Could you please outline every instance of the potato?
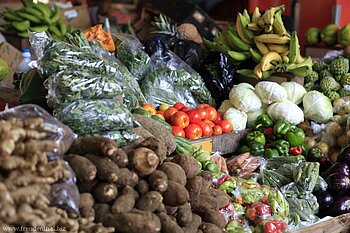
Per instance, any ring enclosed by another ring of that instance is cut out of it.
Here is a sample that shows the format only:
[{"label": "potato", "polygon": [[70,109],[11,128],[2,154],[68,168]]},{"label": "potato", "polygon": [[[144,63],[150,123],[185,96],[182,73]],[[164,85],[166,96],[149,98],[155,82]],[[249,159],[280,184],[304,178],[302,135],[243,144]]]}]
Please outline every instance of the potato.
[{"label": "potato", "polygon": [[85,193],[85,192],[89,193],[93,193],[92,192],[94,188],[97,184],[98,183],[96,179],[94,179],[94,180],[82,182],[77,182],[77,185],[80,193]]},{"label": "potato", "polygon": [[188,225],[189,226],[183,227],[184,232],[187,233],[197,233],[198,229],[202,222],[202,220],[200,216],[195,214],[192,214],[192,222]]},{"label": "potato", "polygon": [[226,225],[227,223],[223,214],[217,210],[211,209],[205,212],[202,217],[204,222],[212,223],[219,227],[221,229],[223,229]]},{"label": "potato", "polygon": [[165,205],[166,211],[168,215],[175,215],[178,209],[178,207],[176,206],[169,206]]},{"label": "potato", "polygon": [[95,216],[95,212],[93,208],[94,204],[94,199],[91,193],[80,193],[79,204],[79,210],[82,217],[94,220]]},{"label": "potato", "polygon": [[165,205],[173,206],[177,206],[185,204],[189,199],[189,194],[187,190],[186,190],[184,186],[176,182],[169,180],[168,184],[168,188],[166,192],[163,193],[163,197],[164,201],[163,201]]},{"label": "potato", "polygon": [[191,196],[191,197],[195,195],[199,195],[202,188],[202,183],[203,185],[204,179],[200,176],[195,176],[195,177],[187,179],[186,189],[187,189]]},{"label": "potato", "polygon": [[188,203],[186,203],[186,204],[179,207],[177,211],[176,216],[177,221],[180,226],[185,226],[190,225],[193,219],[191,207],[192,206]]},{"label": "potato", "polygon": [[141,179],[135,187],[135,188],[140,195],[143,195],[147,193],[148,191],[149,193],[149,185],[147,181],[142,179]]},{"label": "potato", "polygon": [[150,188],[153,190],[157,191],[161,193],[165,192],[167,190],[168,186],[168,178],[166,174],[162,171],[161,170],[157,170],[151,174],[148,180]]},{"label": "potato", "polygon": [[105,203],[97,203],[94,205],[95,215],[95,220],[96,222],[100,222],[104,224],[105,218],[106,220],[105,216],[110,213],[110,205]]},{"label": "potato", "polygon": [[97,179],[103,181],[110,182],[112,183],[117,181],[119,168],[112,160],[106,157],[102,157],[95,155],[91,154],[87,154],[84,156],[88,159],[96,166],[97,170]]},{"label": "potato", "polygon": [[93,191],[93,195],[96,201],[102,203],[108,203],[112,201],[117,197],[118,193],[118,191],[116,185],[112,183],[100,183],[98,184],[97,184]]},{"label": "potato", "polygon": [[126,193],[128,194],[121,195],[116,198],[112,205],[111,210],[112,213],[123,213],[131,211],[134,208],[135,204],[135,199],[132,193]]},{"label": "potato", "polygon": [[174,221],[165,213],[161,213],[159,214],[158,215],[159,219],[160,219],[162,230],[161,232],[164,233],[184,233],[183,229]]},{"label": "potato", "polygon": [[168,180],[174,181],[185,186],[187,181],[185,172],[184,171],[178,164],[171,162],[165,162],[157,168],[167,174]]},{"label": "potato", "polygon": [[173,159],[172,161],[180,166],[181,166],[185,173],[187,178],[191,178],[196,176],[198,173],[198,163],[197,161],[193,156],[185,154],[177,154]]},{"label": "potato", "polygon": [[67,161],[74,171],[76,175],[76,177],[79,182],[82,181],[89,181],[93,180],[96,176],[97,171],[96,167],[91,161],[84,157],[79,155],[72,154],[65,156],[65,160]]},{"label": "potato", "polygon": [[121,192],[122,195],[131,194],[132,194],[135,200],[138,200],[140,196],[138,192],[132,187],[131,186],[127,186],[123,188]]},{"label": "potato", "polygon": [[125,186],[129,186],[134,187],[138,182],[138,178],[137,174],[131,171],[127,168],[120,168],[118,172],[118,179],[116,183],[118,188],[124,188]]},{"label": "potato", "polygon": [[204,194],[206,193],[215,198],[215,199],[217,203],[218,208],[222,208],[229,204],[230,202],[230,196],[225,193],[224,191],[216,189],[208,189]]},{"label": "potato", "polygon": [[222,233],[223,231],[223,230],[214,224],[205,222],[203,222],[200,227],[200,230],[204,231],[202,232],[205,233]]},{"label": "potato", "polygon": [[136,208],[144,211],[155,212],[153,211],[157,210],[162,203],[163,199],[162,195],[159,192],[155,191],[151,191],[141,196],[141,198],[137,201],[136,206]]},{"label": "potato", "polygon": [[145,140],[140,143],[139,146],[148,148],[155,152],[158,156],[161,164],[164,161],[167,155],[167,148],[165,144],[162,140],[155,137],[147,137],[149,138],[145,138]]},{"label": "potato", "polygon": [[121,149],[117,149],[112,155],[110,158],[113,162],[117,164],[119,168],[123,168],[127,166],[129,161],[128,158],[128,156],[126,152]]}]

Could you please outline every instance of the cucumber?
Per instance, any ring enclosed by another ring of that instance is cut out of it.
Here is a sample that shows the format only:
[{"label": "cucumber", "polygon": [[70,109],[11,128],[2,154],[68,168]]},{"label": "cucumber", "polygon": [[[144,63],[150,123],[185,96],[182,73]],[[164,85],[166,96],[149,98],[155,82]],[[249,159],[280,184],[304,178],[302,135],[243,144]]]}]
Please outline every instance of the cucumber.
[{"label": "cucumber", "polygon": [[142,108],[134,108],[136,109],[132,109],[131,112],[131,113],[141,115],[148,117],[151,117],[151,113],[148,111]]},{"label": "cucumber", "polygon": [[170,124],[169,124],[161,118],[160,117],[155,115],[151,115],[151,118],[160,123],[164,126],[169,130],[172,131],[172,128]]},{"label": "cucumber", "polygon": [[193,155],[194,151],[194,147],[190,142],[188,139],[178,136],[175,136],[176,145],[176,153],[179,154],[188,154]]}]

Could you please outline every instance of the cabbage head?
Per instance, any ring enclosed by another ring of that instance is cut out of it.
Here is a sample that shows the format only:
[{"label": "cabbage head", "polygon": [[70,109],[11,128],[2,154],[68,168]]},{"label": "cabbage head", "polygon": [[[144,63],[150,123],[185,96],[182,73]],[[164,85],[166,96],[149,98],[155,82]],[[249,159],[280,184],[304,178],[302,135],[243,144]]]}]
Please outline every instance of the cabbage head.
[{"label": "cabbage head", "polygon": [[229,120],[232,125],[234,130],[242,130],[246,128],[247,122],[247,114],[244,112],[232,107],[227,110],[224,115],[224,119]]},{"label": "cabbage head", "polygon": [[224,100],[220,106],[218,110],[218,112],[222,113],[223,115],[229,108],[233,107],[233,106],[230,101],[231,100]]},{"label": "cabbage head", "polygon": [[281,86],[277,83],[275,82],[265,81],[261,81],[263,82],[258,82],[255,87],[255,91],[256,93],[260,98],[263,103],[269,104],[277,102],[281,102],[287,100],[287,91]]},{"label": "cabbage head", "polygon": [[230,92],[229,97],[231,104],[236,108],[244,112],[250,112],[255,111],[261,108],[262,103],[260,99],[256,94],[254,91],[255,89],[252,85],[245,83],[241,83],[233,86]]},{"label": "cabbage head", "polygon": [[303,98],[304,96],[307,92],[303,86],[298,83],[292,81],[290,82],[284,82],[280,84],[283,88],[287,91],[288,99],[289,100],[294,103],[298,105],[299,104],[303,101]]},{"label": "cabbage head", "polygon": [[303,100],[304,114],[307,119],[320,123],[326,123],[330,120],[333,115],[333,109],[332,104],[328,97],[327,97],[323,94],[321,92],[315,91],[310,91],[304,95]]},{"label": "cabbage head", "polygon": [[274,103],[269,106],[267,112],[270,117],[273,121],[282,120],[288,121],[289,122],[294,125],[296,125],[304,121],[304,114],[302,110],[295,104],[292,102],[288,100],[286,100],[286,101]]}]

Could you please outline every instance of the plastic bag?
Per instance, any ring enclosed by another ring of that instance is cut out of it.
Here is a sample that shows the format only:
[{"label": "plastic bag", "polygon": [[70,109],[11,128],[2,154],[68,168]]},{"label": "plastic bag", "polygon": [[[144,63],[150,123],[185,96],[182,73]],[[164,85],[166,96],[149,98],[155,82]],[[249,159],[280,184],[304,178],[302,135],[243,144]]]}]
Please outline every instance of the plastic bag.
[{"label": "plastic bag", "polygon": [[78,135],[81,135],[94,133],[98,133],[102,131],[116,130],[136,127],[137,123],[135,122],[134,118],[128,109],[117,101],[113,99],[105,99],[103,100],[78,100],[66,105],[63,105],[54,111],[55,116],[64,123],[71,127]]},{"label": "plastic bag", "polygon": [[138,81],[141,81],[149,70],[151,69],[151,60],[147,53],[144,51],[144,47],[140,41],[135,37],[130,35],[124,34],[119,34],[115,36],[118,41],[116,44],[117,49],[116,54],[119,60],[125,65]]},{"label": "plastic bag", "polygon": [[227,167],[226,161],[225,158],[223,158],[219,152],[216,152],[210,156],[210,160],[214,162],[218,167],[222,173],[228,174],[229,173]]},{"label": "plastic bag", "polygon": [[41,129],[38,130],[45,132],[47,135],[45,139],[54,141],[58,147],[56,150],[47,152],[47,155],[50,160],[54,159],[58,157],[62,157],[68,150],[71,145],[77,137],[72,131],[69,127],[63,124],[38,105],[26,104],[27,105],[22,105],[14,107],[0,113],[0,119],[7,119],[13,117],[24,119],[35,118],[39,117],[43,119],[44,122]]},{"label": "plastic bag", "polygon": [[[52,75],[51,85],[49,85],[49,98],[54,106],[62,103],[66,100],[61,98],[65,96],[73,96],[83,98],[106,98],[106,96],[128,93],[127,97],[134,97],[130,100],[125,101],[134,103],[135,99],[141,102],[145,101],[138,84],[136,80],[122,63],[119,60],[111,61],[101,58],[95,54],[97,52],[91,52],[61,41],[50,40],[45,33],[37,33],[30,36],[30,41],[38,57],[38,68],[44,76]],[[71,75],[70,83],[76,83],[73,88],[69,88],[67,84],[61,82],[65,88],[63,88],[64,92],[59,88],[55,91],[57,81],[62,74]],[[88,76],[92,80],[86,80]],[[39,42],[43,44],[38,45]]]},{"label": "plastic bag", "polygon": [[254,172],[260,165],[260,161],[259,157],[255,156],[253,156],[248,152],[246,152],[231,159],[227,161],[227,165],[228,171],[231,175],[240,177],[245,176]]},{"label": "plastic bag", "polygon": [[122,130],[106,131],[100,132],[92,134],[94,136],[99,136],[111,139],[115,141],[117,143],[118,147],[122,147],[132,143],[133,142],[140,138],[140,136],[136,134],[131,130],[129,129],[124,129],[126,130]]},{"label": "plastic bag", "polygon": [[237,68],[233,63],[232,59],[225,54],[221,53],[210,53],[207,57],[203,62],[201,66],[198,70],[199,74],[203,77],[207,87],[212,94],[215,100],[217,106],[220,106],[224,100],[229,98],[229,94],[235,80],[235,72]]},{"label": "plastic bag", "polygon": [[203,58],[205,53],[201,46],[197,43],[193,41],[189,40],[177,40],[171,47],[170,49],[185,62],[190,66],[196,70],[199,68],[202,63]]},{"label": "plastic bag", "polygon": [[61,208],[67,211],[68,212],[73,213],[77,215],[79,215],[79,192],[78,188],[76,184],[76,177],[74,172],[68,163],[67,164],[66,160],[64,165],[66,170],[68,171],[70,175],[66,178],[59,181],[51,186],[49,197],[51,205]]}]

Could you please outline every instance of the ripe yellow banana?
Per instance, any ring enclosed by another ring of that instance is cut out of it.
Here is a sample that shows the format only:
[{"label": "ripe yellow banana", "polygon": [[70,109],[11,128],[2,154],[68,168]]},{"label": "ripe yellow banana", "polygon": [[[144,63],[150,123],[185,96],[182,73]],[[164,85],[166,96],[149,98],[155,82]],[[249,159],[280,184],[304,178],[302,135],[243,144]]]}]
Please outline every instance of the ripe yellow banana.
[{"label": "ripe yellow banana", "polygon": [[237,32],[239,36],[245,43],[250,44],[250,42],[248,38],[244,35],[243,31],[243,27],[241,23],[240,17],[239,14],[241,13],[237,14],[236,25]]},{"label": "ripe yellow banana", "polygon": [[282,57],[283,64],[284,63],[289,63],[289,57],[285,55],[280,56]]},{"label": "ripe yellow banana", "polygon": [[293,31],[291,36],[289,48],[289,56],[288,54],[289,59],[289,63],[296,63],[297,59],[297,58],[300,54],[300,50],[299,41],[297,36],[297,32],[295,31]]},{"label": "ripe yellow banana", "polygon": [[261,64],[261,69],[262,71],[266,71],[272,69],[271,64],[272,61],[282,62],[282,58],[278,53],[274,52],[270,52],[266,54],[262,57],[260,64]]},{"label": "ripe yellow banana", "polygon": [[273,24],[273,28],[275,33],[281,35],[286,35],[287,33],[287,31],[282,20],[282,10],[278,10],[275,14],[275,16]]},{"label": "ripe yellow banana", "polygon": [[263,73],[261,67],[261,63],[260,63],[256,65],[253,71],[255,76],[259,79],[262,79]]},{"label": "ripe yellow banana", "polygon": [[276,44],[267,44],[268,49],[271,51],[278,52],[276,53],[282,54],[289,51],[289,47],[285,46],[286,45]]},{"label": "ripe yellow banana", "polygon": [[257,23],[261,16],[261,14],[258,6],[256,7],[255,7],[252,17],[252,18],[251,22],[257,24]]},{"label": "ripe yellow banana", "polygon": [[259,32],[263,30],[260,26],[259,28],[259,25],[255,23],[249,23],[248,25],[248,29],[250,29],[252,31]]},{"label": "ripe yellow banana", "polygon": [[254,41],[258,49],[262,55],[264,55],[268,53],[269,51],[268,47],[263,43],[261,42],[259,42],[254,39]]},{"label": "ripe yellow banana", "polygon": [[284,5],[280,5],[282,6],[271,7],[267,9],[261,17],[265,24],[266,25],[270,25],[272,26],[274,22],[274,17],[276,12],[279,11],[284,11]]},{"label": "ripe yellow banana", "polygon": [[288,36],[284,36],[276,34],[263,34],[258,36],[257,37],[256,35],[254,39],[259,42],[266,43],[282,44],[286,44],[289,43],[290,39]]}]

